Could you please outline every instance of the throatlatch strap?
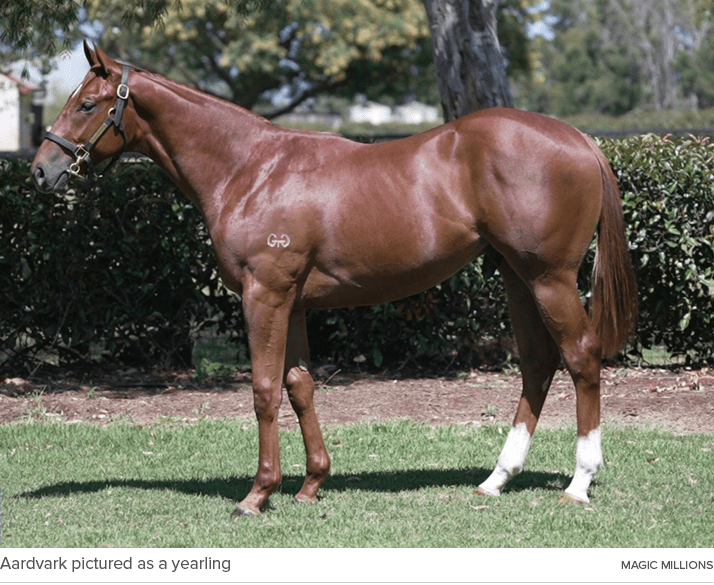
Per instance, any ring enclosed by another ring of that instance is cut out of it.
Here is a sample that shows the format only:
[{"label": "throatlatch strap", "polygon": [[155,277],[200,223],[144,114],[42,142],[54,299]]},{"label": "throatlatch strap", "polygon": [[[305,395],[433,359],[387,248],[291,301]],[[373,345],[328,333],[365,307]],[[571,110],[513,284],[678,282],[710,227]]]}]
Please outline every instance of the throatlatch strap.
[{"label": "throatlatch strap", "polygon": [[122,119],[124,109],[128,101],[129,93],[128,83],[129,71],[128,67],[124,65],[121,83],[117,90],[117,102],[115,108],[114,124],[120,131],[124,137],[125,143],[128,142],[124,128],[124,125]]}]

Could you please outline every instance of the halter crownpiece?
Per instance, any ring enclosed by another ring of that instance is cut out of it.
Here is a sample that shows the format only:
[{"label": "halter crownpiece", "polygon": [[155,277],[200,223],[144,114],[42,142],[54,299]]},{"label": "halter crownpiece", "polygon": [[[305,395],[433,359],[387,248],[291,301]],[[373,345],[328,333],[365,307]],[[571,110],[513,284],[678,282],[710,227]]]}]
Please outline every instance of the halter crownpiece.
[{"label": "halter crownpiece", "polygon": [[[129,67],[124,65],[120,84],[117,88],[117,100],[114,107],[110,110],[105,121],[84,145],[76,145],[62,137],[49,131],[44,134],[43,139],[48,139],[68,150],[77,158],[70,166],[68,172],[77,178],[84,179],[80,172],[80,164],[86,161],[88,173],[94,173],[94,165],[91,160],[90,151],[111,126],[115,126],[123,136],[125,146],[129,143],[122,119],[124,109],[128,101],[130,93],[128,85]],[[105,172],[109,170],[119,158],[120,155],[116,155],[105,168]]]}]

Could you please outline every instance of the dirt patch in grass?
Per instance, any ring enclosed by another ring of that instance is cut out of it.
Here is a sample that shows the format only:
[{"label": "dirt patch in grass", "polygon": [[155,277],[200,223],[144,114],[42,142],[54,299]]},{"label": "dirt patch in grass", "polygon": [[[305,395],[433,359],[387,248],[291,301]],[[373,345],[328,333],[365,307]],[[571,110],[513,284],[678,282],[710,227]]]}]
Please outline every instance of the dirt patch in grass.
[{"label": "dirt patch in grass", "polygon": [[[239,372],[211,380],[198,380],[194,372],[142,372],[132,369],[55,371],[37,375],[32,379],[8,378],[0,380],[0,423],[26,418],[55,418],[67,421],[90,421],[102,424],[118,420],[146,424],[166,418],[189,421],[201,418],[254,417],[250,374]],[[378,419],[405,417],[434,424],[497,421],[511,422],[520,394],[520,375],[476,371],[456,377],[416,378],[392,378],[388,372],[377,376],[357,372],[329,374],[319,367],[315,374],[317,385],[315,400],[319,419],[324,424],[346,424]],[[602,420],[631,424],[654,424],[681,433],[714,432],[714,371],[709,369],[604,368],[602,378]],[[575,397],[573,385],[566,371],[559,371],[554,380],[539,424],[543,426],[557,426],[575,422]],[[280,417],[281,428],[291,428],[297,425],[297,419],[284,396]]]}]

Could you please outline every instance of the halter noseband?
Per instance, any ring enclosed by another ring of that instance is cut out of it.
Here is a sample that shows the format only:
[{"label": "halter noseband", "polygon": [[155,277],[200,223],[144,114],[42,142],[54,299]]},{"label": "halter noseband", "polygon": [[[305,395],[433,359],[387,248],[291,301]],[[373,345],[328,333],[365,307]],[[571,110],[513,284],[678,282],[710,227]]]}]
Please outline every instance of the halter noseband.
[{"label": "halter noseband", "polygon": [[[43,139],[48,139],[69,150],[76,159],[70,166],[68,172],[77,178],[84,179],[80,172],[80,164],[86,161],[88,173],[94,173],[94,165],[91,160],[90,151],[111,126],[115,126],[122,135],[125,145],[129,144],[122,118],[124,109],[128,101],[130,92],[127,84],[129,75],[129,67],[124,65],[121,82],[117,89],[117,99],[114,107],[110,110],[106,119],[100,127],[84,145],[76,145],[65,139],[49,131],[44,134]],[[117,155],[109,163],[104,172],[108,171],[121,156]]]}]

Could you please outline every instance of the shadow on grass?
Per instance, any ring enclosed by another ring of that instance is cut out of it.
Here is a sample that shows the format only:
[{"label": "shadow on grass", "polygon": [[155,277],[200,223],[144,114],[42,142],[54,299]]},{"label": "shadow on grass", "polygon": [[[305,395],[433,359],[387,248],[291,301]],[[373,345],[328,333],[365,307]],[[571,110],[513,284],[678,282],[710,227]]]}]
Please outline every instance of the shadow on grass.
[{"label": "shadow on grass", "polygon": [[[247,494],[253,483],[253,478],[240,477],[202,480],[189,479],[185,480],[118,479],[62,482],[19,494],[12,497],[29,499],[49,497],[64,497],[77,494],[98,492],[110,488],[126,487],[142,490],[171,490],[185,494],[224,498],[238,501]],[[384,492],[416,491],[424,488],[468,486],[475,488],[488,477],[490,470],[477,468],[473,469],[419,470],[408,470],[389,472],[373,472],[354,474],[338,474],[329,476],[321,489],[321,493],[333,491],[341,492],[350,490]],[[536,489],[543,489],[551,491],[562,491],[567,487],[570,477],[560,473],[532,471],[525,471],[510,482],[504,493]],[[303,481],[303,476],[285,475],[279,491],[288,494],[298,493]]]}]

